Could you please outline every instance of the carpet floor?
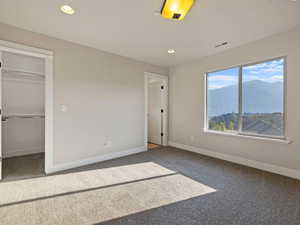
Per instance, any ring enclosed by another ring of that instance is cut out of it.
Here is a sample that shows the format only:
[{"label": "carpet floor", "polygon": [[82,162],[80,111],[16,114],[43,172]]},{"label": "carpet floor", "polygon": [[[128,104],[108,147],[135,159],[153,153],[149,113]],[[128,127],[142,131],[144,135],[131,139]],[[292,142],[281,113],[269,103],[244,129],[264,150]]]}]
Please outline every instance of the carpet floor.
[{"label": "carpet floor", "polygon": [[215,225],[300,225],[300,181],[262,171],[172,148],[162,148],[142,153],[66,171],[52,175],[14,181],[5,181],[0,183],[0,225],[51,225],[55,224],[64,225],[91,225],[95,224],[104,225]]}]

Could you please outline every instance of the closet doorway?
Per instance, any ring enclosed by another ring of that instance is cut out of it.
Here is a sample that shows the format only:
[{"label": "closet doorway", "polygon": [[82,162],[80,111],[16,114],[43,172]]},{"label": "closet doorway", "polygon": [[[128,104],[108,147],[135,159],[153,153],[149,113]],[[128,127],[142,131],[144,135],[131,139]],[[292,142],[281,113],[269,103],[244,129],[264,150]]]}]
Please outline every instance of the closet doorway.
[{"label": "closet doorway", "polygon": [[[9,181],[30,178],[45,175],[47,162],[49,166],[49,152],[49,119],[52,120],[52,114],[49,118],[49,101],[51,98],[49,91],[49,77],[45,75],[52,74],[52,56],[49,62],[49,56],[30,51],[24,51],[23,48],[32,50],[33,48],[0,41],[0,97],[1,113],[0,164],[0,180]],[[7,45],[12,46],[16,45],[18,48],[7,47]]]},{"label": "closet doorway", "polygon": [[146,129],[145,143],[150,151],[152,149],[157,149],[162,146],[166,146],[168,141],[167,137],[168,133],[167,127],[168,117],[168,77],[166,76],[150,73],[145,73],[145,101],[146,105],[145,112],[146,110],[145,125]]}]

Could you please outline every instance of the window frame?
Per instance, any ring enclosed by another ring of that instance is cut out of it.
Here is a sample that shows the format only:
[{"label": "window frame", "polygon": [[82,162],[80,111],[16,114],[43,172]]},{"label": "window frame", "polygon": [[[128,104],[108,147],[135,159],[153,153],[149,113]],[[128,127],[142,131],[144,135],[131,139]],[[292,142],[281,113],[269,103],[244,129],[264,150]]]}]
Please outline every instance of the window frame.
[{"label": "window frame", "polygon": [[[205,72],[204,77],[204,102],[205,100],[204,108],[205,106],[204,113],[204,132],[211,133],[222,134],[226,135],[237,136],[263,138],[279,140],[287,140],[286,135],[287,109],[286,111],[287,105],[287,97],[286,99],[287,93],[287,56],[282,56],[263,60],[250,63],[227,67],[226,68]],[[242,83],[243,75],[243,68],[246,67],[255,65],[272,61],[277,60],[281,60],[279,59],[283,59],[283,97],[283,136],[278,136],[259,134],[248,132],[242,132],[243,112],[243,87]],[[208,77],[209,73],[219,72],[225,70],[232,69],[237,68],[239,72],[238,77],[238,117],[239,115],[238,124],[238,130],[231,132],[221,131],[217,131],[209,129],[208,108]]]}]

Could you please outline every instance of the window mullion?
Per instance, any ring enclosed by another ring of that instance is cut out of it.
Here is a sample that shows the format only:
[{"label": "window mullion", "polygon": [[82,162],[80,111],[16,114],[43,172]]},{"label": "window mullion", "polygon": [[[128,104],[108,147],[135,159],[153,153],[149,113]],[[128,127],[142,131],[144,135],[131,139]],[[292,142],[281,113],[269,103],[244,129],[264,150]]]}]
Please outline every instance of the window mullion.
[{"label": "window mullion", "polygon": [[239,76],[238,93],[238,133],[240,134],[242,131],[242,119],[243,121],[242,114],[242,109],[243,111],[242,107],[243,101],[242,79],[242,66],[240,66],[239,69]]}]

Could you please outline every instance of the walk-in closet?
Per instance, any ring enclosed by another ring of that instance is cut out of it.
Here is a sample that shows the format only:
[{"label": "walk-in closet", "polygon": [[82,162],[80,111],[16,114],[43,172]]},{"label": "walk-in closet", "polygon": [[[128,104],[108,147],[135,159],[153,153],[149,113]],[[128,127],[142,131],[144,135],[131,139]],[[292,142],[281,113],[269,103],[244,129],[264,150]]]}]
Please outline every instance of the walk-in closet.
[{"label": "walk-in closet", "polygon": [[1,109],[2,119],[1,123],[2,171],[2,178],[5,180],[23,179],[35,176],[40,176],[44,174],[45,132],[45,59],[4,51],[0,51],[1,61]]}]

